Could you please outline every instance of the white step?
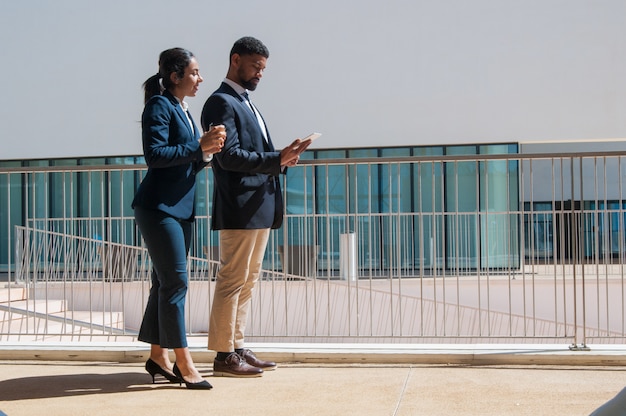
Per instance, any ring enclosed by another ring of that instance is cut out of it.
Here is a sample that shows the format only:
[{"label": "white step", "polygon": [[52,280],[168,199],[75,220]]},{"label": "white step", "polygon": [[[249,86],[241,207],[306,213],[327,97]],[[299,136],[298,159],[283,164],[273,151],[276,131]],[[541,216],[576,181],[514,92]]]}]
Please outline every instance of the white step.
[{"label": "white step", "polygon": [[67,302],[63,300],[19,300],[15,301],[7,302],[0,304],[3,308],[1,309],[7,309],[23,312],[35,313],[50,314],[66,311]]},{"label": "white step", "polygon": [[36,316],[24,314],[22,310],[12,310],[11,311],[5,310],[0,310],[0,333],[17,334],[71,334],[88,333],[92,331],[94,334],[103,333],[108,333],[112,330],[120,331],[124,329],[124,324],[123,313],[119,312],[107,313],[103,315],[102,313],[91,313],[84,311],[78,311],[73,313],[65,312],[49,314],[50,319],[43,315]]},{"label": "white step", "polygon": [[86,311],[76,311],[72,312],[68,311],[67,312],[50,314],[53,316],[65,319],[70,326],[73,320],[74,322],[82,324],[79,326],[84,327],[90,323],[96,326],[103,326],[114,329],[123,330],[124,328],[124,314],[121,312],[104,312],[96,311],[92,312]]},{"label": "white step", "polygon": [[26,288],[21,287],[5,288],[0,288],[0,304],[2,304],[11,301],[11,302],[16,301],[23,300],[27,299],[27,292]]}]

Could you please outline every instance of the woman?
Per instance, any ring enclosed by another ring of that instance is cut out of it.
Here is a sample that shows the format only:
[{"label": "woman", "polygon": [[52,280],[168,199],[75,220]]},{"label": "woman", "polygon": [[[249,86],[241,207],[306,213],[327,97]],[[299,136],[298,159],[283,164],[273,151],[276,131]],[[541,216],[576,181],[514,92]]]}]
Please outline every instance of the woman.
[{"label": "woman", "polygon": [[[225,129],[219,125],[201,135],[191,116],[187,111],[187,104],[183,98],[195,96],[202,81],[197,61],[192,53],[182,48],[173,48],[162,52],[159,59],[159,72],[144,83],[145,105],[142,117],[142,137],[144,157],[148,166],[147,174],[140,185],[133,201],[135,219],[153,263],[152,284],[138,339],[151,344],[150,358],[146,362],[145,368],[154,380],[155,374],[160,374],[172,382],[184,383],[188,389],[212,389],[211,385],[203,379],[195,367],[188,348],[184,318],[184,311],[187,288],[187,259],[194,217],[195,183],[196,173],[206,166],[212,154],[221,151],[225,137]],[[169,347],[174,350],[176,361],[172,366],[168,352]]]}]

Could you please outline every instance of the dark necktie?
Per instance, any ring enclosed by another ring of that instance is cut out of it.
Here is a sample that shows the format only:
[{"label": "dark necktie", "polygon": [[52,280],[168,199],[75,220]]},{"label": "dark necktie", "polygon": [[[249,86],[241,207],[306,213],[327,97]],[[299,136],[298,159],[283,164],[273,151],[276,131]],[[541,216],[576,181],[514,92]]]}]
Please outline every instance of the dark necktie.
[{"label": "dark necktie", "polygon": [[245,91],[242,95],[246,101],[248,106],[251,110],[257,121],[263,133],[263,137],[264,137],[266,144],[268,140],[266,136],[266,127],[265,129],[264,123],[262,119],[255,109],[250,100],[247,91]]},{"label": "dark necktie", "polygon": [[252,111],[255,115],[256,117],[256,111],[255,111],[249,98],[249,96],[247,92],[245,92],[242,94],[247,103],[248,106]]}]

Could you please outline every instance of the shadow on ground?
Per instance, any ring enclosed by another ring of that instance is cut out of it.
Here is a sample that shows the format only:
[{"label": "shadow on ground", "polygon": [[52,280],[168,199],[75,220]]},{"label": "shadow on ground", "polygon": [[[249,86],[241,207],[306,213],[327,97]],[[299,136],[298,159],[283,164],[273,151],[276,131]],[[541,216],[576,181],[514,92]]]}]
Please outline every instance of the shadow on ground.
[{"label": "shadow on ground", "polygon": [[179,388],[177,384],[173,384],[162,378],[157,378],[154,385],[149,374],[135,372],[126,372],[113,374],[100,374],[96,373],[50,376],[44,376],[16,378],[0,381],[1,401],[12,401],[30,399],[81,396],[96,394],[131,392],[143,391],[158,388]]}]

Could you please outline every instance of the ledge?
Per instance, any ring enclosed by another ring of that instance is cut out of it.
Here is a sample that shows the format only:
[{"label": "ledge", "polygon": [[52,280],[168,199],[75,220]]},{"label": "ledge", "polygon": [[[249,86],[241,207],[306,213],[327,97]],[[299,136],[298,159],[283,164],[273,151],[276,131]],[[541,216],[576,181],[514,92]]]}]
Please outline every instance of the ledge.
[{"label": "ledge", "polygon": [[[544,344],[462,344],[457,345],[439,344],[416,345],[378,344],[282,344],[260,343],[248,346],[264,358],[285,364],[338,365],[344,364],[393,365],[427,364],[452,365],[556,365],[579,366],[626,366],[626,345],[589,345],[586,351],[571,351],[568,345]],[[120,343],[92,342],[4,342],[0,347],[0,360],[84,361],[119,362],[142,362],[148,358],[149,348],[147,344],[139,342]],[[197,342],[190,345],[190,350],[195,361],[201,363],[212,363],[215,353]]]}]

